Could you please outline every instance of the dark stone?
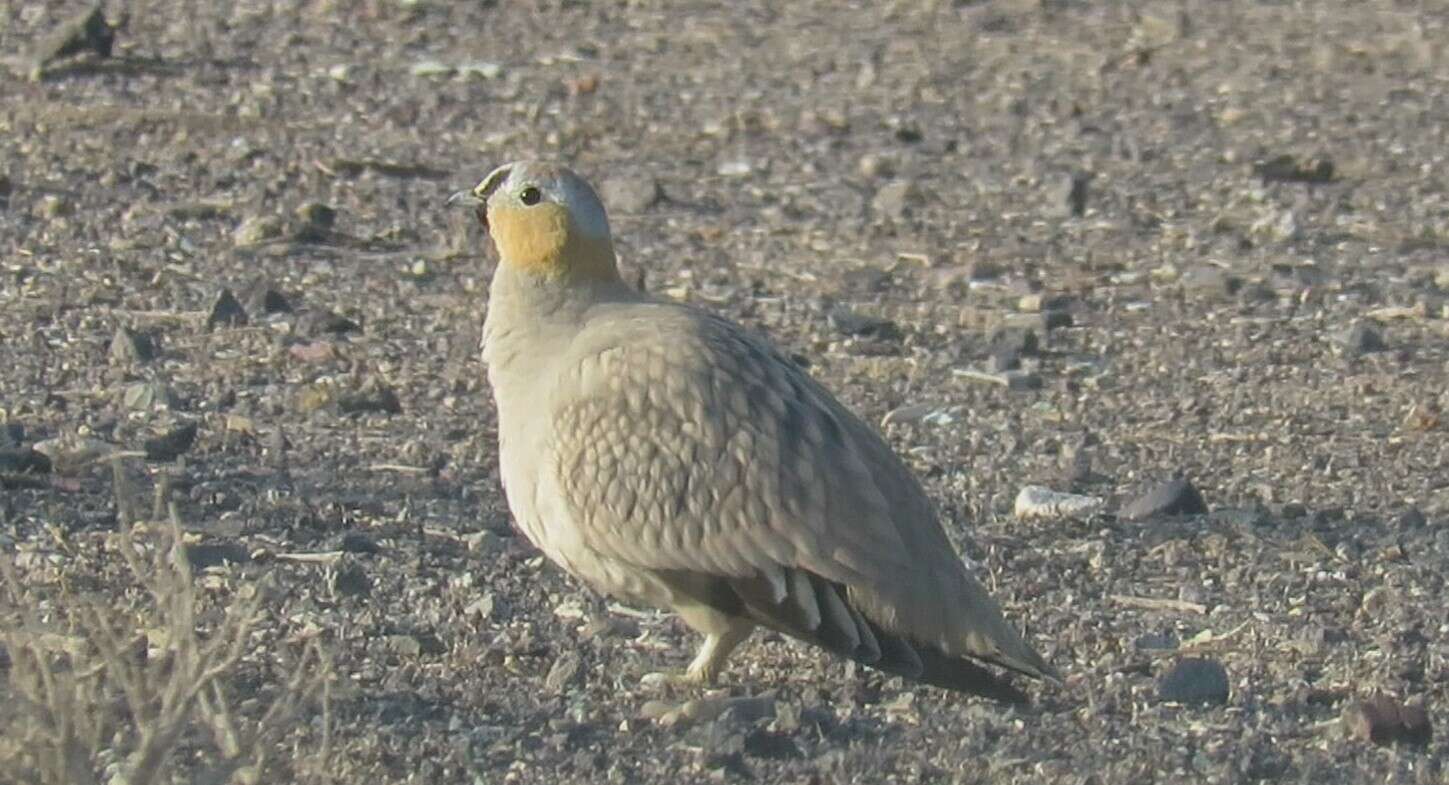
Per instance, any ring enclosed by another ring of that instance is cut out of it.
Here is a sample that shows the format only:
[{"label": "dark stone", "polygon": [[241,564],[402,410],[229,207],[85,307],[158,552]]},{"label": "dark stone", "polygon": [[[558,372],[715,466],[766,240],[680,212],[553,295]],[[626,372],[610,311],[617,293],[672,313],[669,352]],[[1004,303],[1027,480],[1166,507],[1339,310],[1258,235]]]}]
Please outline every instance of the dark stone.
[{"label": "dark stone", "polygon": [[229,563],[240,564],[250,562],[250,554],[243,546],[237,543],[198,543],[186,545],[185,554],[189,564],[194,569],[204,569]]},{"label": "dark stone", "polygon": [[885,340],[898,340],[901,336],[900,330],[892,321],[860,314],[844,306],[836,306],[827,313],[827,321],[834,329],[848,336],[869,337]]},{"label": "dark stone", "polygon": [[340,543],[340,549],[346,552],[369,554],[377,554],[382,550],[371,537],[358,532],[349,531],[343,534]]},{"label": "dark stone", "polygon": [[154,341],[148,336],[125,327],[117,328],[110,346],[110,357],[113,362],[121,365],[125,365],[148,362],[156,357],[157,353]]},{"label": "dark stone", "polygon": [[1200,492],[1186,478],[1177,478],[1159,484],[1150,488],[1124,505],[1119,514],[1122,519],[1130,521],[1142,520],[1160,516],[1183,515],[1198,515],[1207,513],[1208,509]]},{"label": "dark stone", "polygon": [[49,474],[52,469],[51,461],[47,456],[28,447],[9,447],[0,449],[0,472],[19,474]]},{"label": "dark stone", "polygon": [[1187,704],[1209,704],[1220,705],[1226,703],[1229,693],[1228,677],[1225,668],[1218,661],[1200,658],[1187,658],[1181,660],[1170,670],[1159,679],[1158,692],[1160,701]]},{"label": "dark stone", "polygon": [[347,564],[339,567],[332,575],[332,590],[341,596],[369,596],[372,585],[364,570],[356,564]]},{"label": "dark stone", "polygon": [[176,427],[160,436],[147,439],[143,445],[147,460],[158,461],[170,461],[189,450],[194,444],[198,431],[198,424],[194,422],[189,422]]},{"label": "dark stone", "polygon": [[344,414],[354,414],[374,412],[379,412],[387,414],[402,414],[401,404],[395,392],[388,388],[382,388],[370,393],[349,395],[341,397],[338,402],[339,411]]},{"label": "dark stone", "polygon": [[1432,728],[1423,702],[1413,702],[1406,705],[1387,695],[1378,694],[1351,704],[1344,712],[1343,721],[1350,735],[1355,738],[1380,745],[1386,745],[1398,742],[1424,746],[1432,739]]},{"label": "dark stone", "polygon": [[1335,178],[1335,165],[1329,157],[1302,159],[1290,154],[1282,154],[1271,159],[1253,164],[1253,170],[1265,183],[1273,181],[1318,184],[1332,182]]},{"label": "dark stone", "polygon": [[1039,340],[1036,332],[1028,328],[1020,327],[999,327],[992,332],[988,339],[989,352],[994,355],[998,353],[1009,353],[1018,356],[1037,356],[1040,352]]},{"label": "dark stone", "polygon": [[1372,326],[1362,323],[1358,323],[1338,336],[1338,340],[1345,352],[1351,355],[1358,355],[1384,351],[1389,348],[1380,332]]},{"label": "dark stone", "polygon": [[219,326],[239,326],[246,325],[249,320],[246,312],[240,303],[229,289],[223,289],[218,296],[212,307],[207,323],[209,329],[214,329]]}]

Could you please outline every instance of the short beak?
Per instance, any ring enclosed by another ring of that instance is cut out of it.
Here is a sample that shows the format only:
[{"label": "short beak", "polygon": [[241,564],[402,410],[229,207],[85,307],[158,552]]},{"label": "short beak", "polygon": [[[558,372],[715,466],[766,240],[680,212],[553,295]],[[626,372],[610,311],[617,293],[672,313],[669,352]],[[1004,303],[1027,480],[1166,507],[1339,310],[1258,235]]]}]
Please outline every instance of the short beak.
[{"label": "short beak", "polygon": [[455,192],[447,199],[446,206],[451,207],[461,206],[473,208],[478,222],[487,232],[489,228],[487,217],[487,199],[476,194],[476,189],[467,189]]}]

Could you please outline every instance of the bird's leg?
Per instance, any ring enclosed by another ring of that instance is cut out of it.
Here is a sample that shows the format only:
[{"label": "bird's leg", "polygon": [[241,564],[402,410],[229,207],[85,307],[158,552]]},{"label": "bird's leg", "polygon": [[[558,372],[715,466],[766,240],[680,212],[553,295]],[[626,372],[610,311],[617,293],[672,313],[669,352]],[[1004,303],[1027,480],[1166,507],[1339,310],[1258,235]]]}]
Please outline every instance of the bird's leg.
[{"label": "bird's leg", "polygon": [[754,627],[754,623],[742,617],[728,615],[713,609],[704,607],[675,608],[684,621],[692,628],[704,634],[705,639],[691,663],[683,673],[649,673],[644,678],[644,683],[651,685],[666,684],[684,687],[710,686],[722,671],[730,654],[749,637]]},{"label": "bird's leg", "polygon": [[737,646],[748,638],[753,629],[753,623],[738,619],[737,622],[726,627],[722,630],[708,633],[696,656],[684,673],[684,678],[687,682],[703,685],[711,685],[722,671],[729,656]]}]

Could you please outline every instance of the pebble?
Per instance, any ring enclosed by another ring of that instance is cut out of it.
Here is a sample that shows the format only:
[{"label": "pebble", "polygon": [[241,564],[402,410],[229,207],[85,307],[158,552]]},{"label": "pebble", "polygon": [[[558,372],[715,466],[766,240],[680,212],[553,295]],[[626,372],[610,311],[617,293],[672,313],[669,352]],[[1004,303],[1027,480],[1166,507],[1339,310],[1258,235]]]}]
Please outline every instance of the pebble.
[{"label": "pebble", "polygon": [[841,305],[836,305],[827,314],[827,322],[840,333],[850,336],[866,336],[886,340],[900,339],[901,335],[899,327],[892,321],[859,313]]},{"label": "pebble", "polygon": [[155,345],[150,337],[126,327],[119,327],[114,335],[109,348],[110,359],[113,364],[124,365],[132,365],[144,363],[154,359],[157,353]]},{"label": "pebble", "polygon": [[1231,298],[1242,288],[1242,281],[1221,268],[1209,265],[1190,268],[1179,277],[1179,283],[1184,292],[1218,298]]},{"label": "pebble", "polygon": [[544,687],[551,692],[560,692],[574,680],[582,669],[582,657],[575,651],[566,651],[555,660],[544,680]]},{"label": "pebble", "polygon": [[875,214],[895,220],[899,220],[907,216],[911,210],[924,202],[924,195],[920,188],[911,181],[905,180],[893,180],[877,190],[871,201],[871,209]]},{"label": "pebble", "polygon": [[1398,527],[1402,529],[1416,529],[1424,527],[1427,523],[1427,519],[1424,513],[1416,508],[1410,507],[1399,513],[1395,520]]},{"label": "pebble", "polygon": [[495,608],[495,597],[491,592],[487,592],[480,597],[469,603],[464,609],[464,615],[468,617],[476,617],[480,620],[488,620],[492,615]]},{"label": "pebble", "polygon": [[1432,737],[1432,727],[1424,704],[1420,701],[1413,701],[1405,704],[1387,695],[1379,694],[1350,704],[1343,714],[1342,721],[1349,735],[1353,738],[1381,745],[1400,742],[1422,746],[1428,744]]},{"label": "pebble", "polygon": [[1050,217],[1065,218],[1082,216],[1085,212],[1088,196],[1088,187],[1091,177],[1088,173],[1059,173],[1046,177],[1043,184],[1045,199],[1044,212]]},{"label": "pebble", "polygon": [[1036,519],[1068,519],[1089,517],[1103,506],[1102,498],[1083,495],[1058,492],[1042,486],[1029,485],[1022,488],[1015,499],[1014,513],[1017,518],[1025,520]]},{"label": "pebble", "polygon": [[235,564],[243,564],[251,561],[250,555],[246,548],[237,543],[201,543],[186,545],[185,550],[186,558],[192,569],[201,570],[230,563]]},{"label": "pebble", "polygon": [[1003,327],[1029,330],[1041,333],[1046,333],[1053,329],[1072,326],[1073,318],[1069,312],[1061,310],[1045,310],[1037,313],[1015,313],[1005,315],[1002,319]]},{"label": "pebble", "polygon": [[6,447],[0,449],[0,472],[18,474],[32,473],[37,474],[47,474],[51,472],[52,465],[50,459],[44,454],[28,447]]},{"label": "pebble", "polygon": [[1134,642],[1134,647],[1139,650],[1150,651],[1175,651],[1180,645],[1178,636],[1170,631],[1150,633],[1139,636]]},{"label": "pebble", "polygon": [[340,541],[340,550],[351,553],[376,554],[382,550],[373,539],[367,535],[356,531],[350,531],[343,534]]},{"label": "pebble", "polygon": [[1125,521],[1138,521],[1160,516],[1181,515],[1198,515],[1207,513],[1208,509],[1200,492],[1186,478],[1177,478],[1153,486],[1122,506],[1119,516]]},{"label": "pebble", "polygon": [[605,181],[600,187],[600,195],[604,203],[608,205],[611,213],[617,212],[623,214],[643,212],[663,200],[665,194],[657,181],[651,177],[640,175],[611,178]]},{"label": "pebble", "polygon": [[372,583],[361,566],[354,564],[343,564],[333,572],[331,578],[331,588],[337,594],[343,596],[365,597],[370,595]]},{"label": "pebble", "polygon": [[870,180],[894,176],[895,168],[889,159],[873,153],[869,153],[858,159],[857,168],[861,176]]},{"label": "pebble", "polygon": [[1359,323],[1335,335],[1335,340],[1344,353],[1353,356],[1384,351],[1388,349],[1388,345],[1379,331],[1370,325],[1363,323]]},{"label": "pebble", "polygon": [[379,413],[396,415],[402,413],[401,403],[395,392],[385,386],[371,392],[351,394],[340,396],[337,401],[339,411],[343,414]]},{"label": "pebble", "polygon": [[1037,333],[1030,328],[1016,327],[999,327],[992,331],[988,339],[988,349],[993,355],[1002,352],[1006,352],[1020,356],[1035,356],[1040,354],[1040,344]]},{"label": "pebble", "polygon": [[232,237],[233,245],[237,247],[246,247],[256,245],[279,238],[284,234],[285,228],[283,221],[277,216],[266,215],[245,219],[233,232]]},{"label": "pebble", "polygon": [[199,427],[197,422],[188,422],[175,427],[160,436],[149,438],[144,441],[143,446],[148,461],[168,461],[173,460],[190,449],[195,442]]},{"label": "pebble", "polygon": [[1158,680],[1158,693],[1160,701],[1185,704],[1213,704],[1220,705],[1226,703],[1229,693],[1229,685],[1226,671],[1222,664],[1214,660],[1199,658],[1187,658],[1181,660]]},{"label": "pebble", "polygon": [[210,311],[207,322],[208,329],[214,329],[219,326],[229,326],[233,327],[245,325],[250,321],[244,308],[229,289],[223,289],[219,294]]}]

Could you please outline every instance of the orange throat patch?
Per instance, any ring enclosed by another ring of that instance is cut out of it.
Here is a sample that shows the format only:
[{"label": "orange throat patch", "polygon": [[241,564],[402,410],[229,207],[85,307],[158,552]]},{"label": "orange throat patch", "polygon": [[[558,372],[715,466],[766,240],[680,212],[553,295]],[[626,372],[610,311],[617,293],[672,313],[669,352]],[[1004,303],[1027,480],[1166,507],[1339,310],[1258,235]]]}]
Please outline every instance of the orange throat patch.
[{"label": "orange throat patch", "polygon": [[554,204],[544,204],[525,208],[500,205],[488,209],[489,231],[498,249],[502,263],[534,274],[554,278],[574,278],[600,280],[613,280],[618,278],[614,252],[609,238],[584,235],[576,229],[565,207]]}]

